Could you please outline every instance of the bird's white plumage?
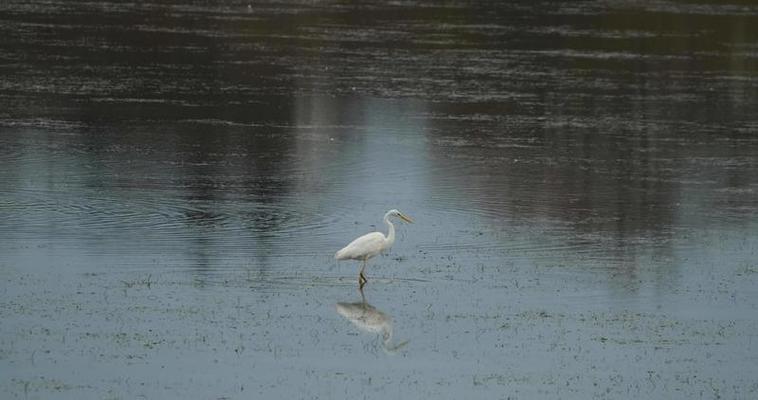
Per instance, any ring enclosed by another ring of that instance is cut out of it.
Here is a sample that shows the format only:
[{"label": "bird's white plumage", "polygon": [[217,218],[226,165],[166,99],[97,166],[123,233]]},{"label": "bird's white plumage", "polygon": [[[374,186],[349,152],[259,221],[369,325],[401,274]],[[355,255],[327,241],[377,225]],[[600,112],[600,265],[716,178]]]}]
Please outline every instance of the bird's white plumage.
[{"label": "bird's white plumage", "polygon": [[334,257],[338,260],[347,260],[352,259],[362,261],[362,267],[359,276],[359,282],[361,289],[367,280],[363,272],[369,259],[391,247],[395,239],[395,230],[394,226],[390,221],[390,217],[396,217],[406,222],[414,222],[409,218],[397,210],[393,209],[386,213],[383,220],[388,228],[388,233],[386,236],[379,232],[373,232],[359,237],[337,252]]},{"label": "bird's white plumage", "polygon": [[389,246],[386,245],[387,239],[381,232],[373,232],[357,238],[336,253],[335,258],[338,260],[347,260],[349,259],[362,260],[374,257]]}]

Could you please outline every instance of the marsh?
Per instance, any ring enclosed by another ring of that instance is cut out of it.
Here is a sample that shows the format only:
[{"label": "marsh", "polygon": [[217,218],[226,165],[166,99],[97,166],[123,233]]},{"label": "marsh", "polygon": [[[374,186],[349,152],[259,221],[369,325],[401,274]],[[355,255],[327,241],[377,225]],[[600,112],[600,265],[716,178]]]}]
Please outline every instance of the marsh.
[{"label": "marsh", "polygon": [[[750,2],[623,1],[404,2],[197,1],[119,2],[6,0],[0,3],[0,390],[8,398],[72,399],[91,398],[502,398],[521,399],[756,398],[758,391],[758,8]],[[358,291],[356,262],[336,264],[333,254],[356,237],[382,228],[381,215],[394,207],[410,214],[416,223],[403,226],[388,254],[372,259],[364,292]],[[368,329],[347,315],[381,322]]]}]

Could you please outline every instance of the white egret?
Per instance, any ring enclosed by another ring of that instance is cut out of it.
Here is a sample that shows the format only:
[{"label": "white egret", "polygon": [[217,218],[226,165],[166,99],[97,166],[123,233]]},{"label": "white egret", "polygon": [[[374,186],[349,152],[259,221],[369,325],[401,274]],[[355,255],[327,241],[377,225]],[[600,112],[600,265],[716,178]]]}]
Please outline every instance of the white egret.
[{"label": "white egret", "polygon": [[367,281],[364,272],[368,260],[385,250],[389,249],[395,241],[395,230],[394,226],[390,221],[390,217],[397,217],[408,223],[412,223],[413,220],[396,209],[392,209],[386,213],[383,220],[388,227],[388,233],[386,236],[380,232],[373,232],[362,236],[356,239],[335,254],[336,260],[357,260],[362,261],[362,267],[359,274],[359,284],[362,289]]}]

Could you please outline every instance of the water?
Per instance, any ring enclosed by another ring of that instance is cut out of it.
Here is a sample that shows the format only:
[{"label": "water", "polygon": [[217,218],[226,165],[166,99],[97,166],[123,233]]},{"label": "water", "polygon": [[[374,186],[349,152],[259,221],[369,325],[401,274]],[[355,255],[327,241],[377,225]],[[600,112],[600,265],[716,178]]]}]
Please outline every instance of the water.
[{"label": "water", "polygon": [[[749,2],[570,2],[391,3],[213,2],[176,1],[151,3],[10,0],[0,4],[0,350],[0,386],[9,398],[563,398],[754,398],[757,392],[758,222],[758,8]],[[396,207],[418,222],[398,227],[398,240],[388,254],[370,262],[365,293],[357,291],[358,263],[333,261],[334,252],[360,234],[383,228],[381,216]]]}]

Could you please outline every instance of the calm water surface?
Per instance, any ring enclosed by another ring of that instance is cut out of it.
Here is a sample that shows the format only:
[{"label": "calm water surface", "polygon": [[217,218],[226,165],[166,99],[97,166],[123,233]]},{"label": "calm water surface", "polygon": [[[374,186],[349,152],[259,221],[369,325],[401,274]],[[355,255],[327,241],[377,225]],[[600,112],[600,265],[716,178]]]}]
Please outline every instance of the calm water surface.
[{"label": "calm water surface", "polygon": [[[758,396],[758,28],[758,8],[751,2],[477,2],[424,2],[170,1],[145,3],[11,0],[0,3],[0,388],[10,398],[543,398],[719,398],[750,399]],[[357,291],[357,263],[335,263],[332,254],[359,234],[383,228],[381,216],[394,207],[415,218],[416,224],[398,226],[398,239],[390,253],[371,262],[364,294]]]}]

